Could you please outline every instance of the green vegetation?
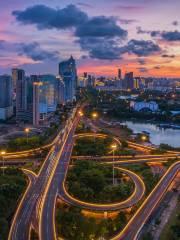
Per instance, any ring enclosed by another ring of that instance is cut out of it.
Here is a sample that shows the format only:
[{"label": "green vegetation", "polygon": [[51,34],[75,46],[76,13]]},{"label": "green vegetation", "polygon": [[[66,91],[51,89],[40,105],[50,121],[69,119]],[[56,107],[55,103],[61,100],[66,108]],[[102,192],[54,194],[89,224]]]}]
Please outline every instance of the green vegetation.
[{"label": "green vegetation", "polygon": [[62,206],[59,206],[56,212],[56,219],[58,236],[62,237],[66,239],[81,240],[103,239],[107,239],[114,234],[115,234],[117,230],[122,230],[125,225],[127,221],[127,217],[124,212],[120,212],[116,218],[114,219],[100,219],[98,220],[94,218],[90,217],[86,217],[82,214],[80,209],[76,207],[69,207],[65,205],[60,205]]},{"label": "green vegetation", "polygon": [[179,240],[180,238],[180,197],[179,197],[177,205],[172,214],[170,218],[165,226],[163,231],[162,232],[160,239],[161,240],[170,240],[168,239],[175,240]]},{"label": "green vegetation", "polygon": [[180,148],[175,148],[167,144],[160,144],[158,149],[154,150],[153,149],[151,153],[154,154],[163,154],[167,152],[168,151],[180,151]]},{"label": "green vegetation", "polygon": [[90,130],[90,127],[86,127],[84,123],[82,122],[80,122],[77,127],[76,129],[76,133],[85,133],[90,132],[91,128]]},{"label": "green vegetation", "polygon": [[[114,142],[110,134],[107,138],[97,138],[92,136],[91,138],[87,137],[81,138],[76,140],[75,145],[73,149],[73,155],[80,156],[95,156],[112,155],[112,151],[111,146]],[[132,150],[127,148],[128,146],[127,142],[123,141],[121,146],[118,146],[116,151],[114,151],[114,154],[117,155],[135,155],[135,152]],[[81,126],[80,124],[80,127],[78,129],[79,132],[85,132],[86,133],[86,128],[80,128]],[[80,129],[83,130],[81,131],[80,130]],[[81,129],[85,129],[85,130],[84,130]]]},{"label": "green vegetation", "polygon": [[13,139],[8,142],[7,151],[20,151],[28,149],[35,148],[39,147],[42,143],[42,139],[38,136],[33,136],[28,139],[28,143],[27,144],[27,139],[22,137],[23,138],[19,138]]},{"label": "green vegetation", "polygon": [[31,229],[31,233],[30,240],[39,240],[38,234],[36,233],[34,229]]},{"label": "green vegetation", "polygon": [[178,161],[178,158],[173,158],[175,159],[170,159],[170,160],[164,163],[164,166],[168,168],[173,164]]},{"label": "green vegetation", "polygon": [[[89,107],[86,111],[90,111],[93,109],[99,111],[102,115],[105,110],[107,116],[111,118],[117,118],[123,120],[131,120],[129,119],[136,120],[150,120],[154,122],[172,122],[176,124],[180,123],[180,116],[173,116],[170,111],[176,110],[177,112],[180,108],[179,100],[179,94],[177,91],[173,96],[173,102],[172,99],[172,93],[167,93],[165,94],[159,91],[148,90],[144,91],[138,90],[133,90],[130,92],[125,91],[109,92],[98,92],[98,91],[91,93],[93,99]],[[119,96],[127,96],[131,97],[134,93],[136,96],[136,101],[155,101],[158,103],[160,111],[154,113],[150,111],[144,111],[136,112],[130,107],[130,103],[131,99],[120,99]]]},{"label": "green vegetation", "polygon": [[50,124],[52,125],[44,131],[42,135],[34,136],[29,136],[28,139],[28,141],[26,137],[21,137],[10,140],[9,141],[6,146],[2,147],[6,149],[10,152],[13,151],[21,151],[36,148],[40,147],[45,144],[49,142],[51,138],[53,138],[55,135],[58,129],[58,125],[54,124]]},{"label": "green vegetation", "polygon": [[175,148],[167,144],[160,144],[159,149],[161,149],[165,151],[180,151],[180,148]]},{"label": "green vegetation", "polygon": [[68,177],[67,175],[66,185],[69,193],[73,196],[77,198],[88,202],[101,203],[107,203],[118,202],[128,198],[131,194],[133,190],[133,185],[132,181],[127,181],[123,176],[121,172],[117,170],[115,172],[115,176],[117,180],[117,184],[113,186],[112,183],[112,167],[104,166],[102,164],[88,161],[76,161],[75,166],[68,171]]},{"label": "green vegetation", "polygon": [[75,145],[73,151],[73,155],[87,155],[91,156],[100,155],[108,155],[108,154],[111,150],[111,145],[113,141],[111,137],[108,137],[104,139],[100,138],[93,137],[89,138],[81,138],[76,140]]},{"label": "green vegetation", "polygon": [[152,234],[149,232],[144,234],[143,233],[142,240],[153,240]]},{"label": "green vegetation", "polygon": [[137,173],[138,173],[139,176],[141,176],[143,181],[144,181],[146,188],[146,194],[148,194],[155,186],[158,183],[159,179],[159,175],[157,175],[153,176],[153,174],[150,168],[147,164],[134,164],[132,165],[125,168],[127,168]]},{"label": "green vegetation", "polygon": [[3,177],[3,171],[4,170],[0,169],[0,239],[2,240],[6,240],[7,238],[10,227],[11,222],[19,201],[21,195],[24,191],[26,186],[26,180],[25,176],[21,170],[14,168],[7,168],[6,170],[5,168],[5,173]]}]

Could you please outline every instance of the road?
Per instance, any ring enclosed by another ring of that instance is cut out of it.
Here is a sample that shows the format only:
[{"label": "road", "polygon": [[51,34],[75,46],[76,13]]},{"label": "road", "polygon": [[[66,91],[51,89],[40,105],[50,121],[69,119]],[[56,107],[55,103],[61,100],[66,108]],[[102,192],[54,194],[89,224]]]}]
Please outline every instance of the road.
[{"label": "road", "polygon": [[146,199],[140,208],[139,208],[135,214],[123,230],[123,231],[113,238],[110,239],[112,240],[136,240],[143,226],[153,211],[158,205],[162,198],[166,192],[169,186],[180,170],[180,161],[178,161],[171,166],[150,194]]},{"label": "road", "polygon": [[134,184],[134,190],[132,194],[127,200],[109,204],[98,204],[81,201],[71,196],[67,191],[65,187],[65,184],[66,176],[63,180],[62,184],[60,188],[59,194],[62,199],[69,204],[77,206],[83,208],[96,211],[111,211],[123,209],[131,207],[137,203],[139,201],[140,201],[143,196],[145,192],[145,187],[144,183],[138,175],[133,172],[126,169],[120,168],[117,167],[117,169],[126,174],[131,178]]},{"label": "road", "polygon": [[73,140],[74,142],[73,136],[76,129],[77,123],[78,125],[79,118],[75,118],[75,119],[70,127],[67,135],[63,145],[57,157],[57,163],[50,178],[44,194],[43,193],[42,208],[40,218],[39,230],[40,236],[40,240],[47,240],[56,239],[55,221],[55,217],[54,215],[55,211],[56,199],[58,193],[59,187],[61,192],[62,183],[66,175],[68,168],[72,151],[73,147]]},{"label": "road", "polygon": [[[128,155],[130,156],[114,156],[114,157],[115,164],[128,165],[126,164],[137,163],[156,162],[160,162],[169,161],[175,158],[180,158],[179,154],[163,154],[161,155],[136,155],[135,157]],[[111,164],[112,162],[113,156],[71,156],[71,159],[76,160],[85,160],[96,161],[104,163]],[[28,163],[33,163],[37,160],[31,159],[28,160],[24,159],[18,159],[14,160],[6,160],[3,164],[3,161],[0,161],[0,166],[4,165],[7,166],[22,166],[27,164]]]},{"label": "road", "polygon": [[[54,144],[51,148],[46,158],[36,179],[32,184],[31,181],[20,203],[12,222],[8,240],[25,240],[29,239],[30,228],[33,221],[38,220],[34,222],[38,222],[39,214],[41,205],[41,201],[43,194],[45,191],[55,166],[56,166],[57,162],[57,156],[59,153],[60,149],[62,149],[64,137],[66,136],[69,123],[68,119],[66,126],[63,131],[60,132],[57,136],[53,142]],[[38,228],[38,226],[34,227]]]},{"label": "road", "polygon": [[40,173],[32,184],[30,184],[26,191],[23,198],[20,203],[12,223],[9,235],[9,240],[27,240],[29,236],[30,226],[32,222],[32,217],[35,212],[36,203],[40,197],[41,193],[45,187],[47,182],[48,174],[47,170],[50,169],[51,166],[53,162],[53,157],[54,149],[52,149],[48,155],[48,156]]},{"label": "road", "polygon": [[145,155],[138,157],[139,156],[134,157],[130,156],[72,156],[71,159],[76,160],[87,160],[100,162],[109,164],[113,162],[113,157],[114,159],[115,164],[122,164],[139,163],[152,162],[156,162],[169,161],[173,159],[177,159],[180,158],[180,156],[174,155],[170,155],[166,154],[168,155],[151,156],[147,156]]},{"label": "road", "polygon": [[[49,153],[37,177],[33,176],[29,172],[30,183],[19,205],[12,223],[8,240],[25,240],[29,239],[30,226],[35,218],[37,224],[36,229],[39,229],[39,234],[40,240],[51,240],[57,239],[55,225],[55,209],[56,199],[59,193],[64,200],[68,196],[65,192],[64,183],[68,169],[72,151],[74,138],[73,137],[79,119],[78,115],[67,123],[64,132],[59,133],[50,149]],[[163,195],[172,179],[174,179],[175,171],[179,170],[179,165],[172,165],[175,167],[170,169],[165,176],[165,179],[156,186],[159,187],[152,192],[152,197],[150,196],[145,204],[140,209],[136,215],[139,214],[135,222],[133,222],[134,216],[123,232],[113,239],[128,239],[132,240],[136,229],[140,229],[144,222],[151,212],[152,206],[156,205],[158,196]],[[134,175],[131,175],[135,182],[136,186],[136,193],[141,197],[142,191],[138,193],[140,187],[137,180]],[[137,226],[132,228],[131,222]],[[136,198],[130,200],[134,201],[138,199],[136,194]],[[73,205],[72,199],[69,200]],[[84,207],[82,203],[80,207]],[[132,205],[132,202],[127,203]],[[124,237],[126,234],[128,238]],[[105,211],[105,208],[101,209]]]}]

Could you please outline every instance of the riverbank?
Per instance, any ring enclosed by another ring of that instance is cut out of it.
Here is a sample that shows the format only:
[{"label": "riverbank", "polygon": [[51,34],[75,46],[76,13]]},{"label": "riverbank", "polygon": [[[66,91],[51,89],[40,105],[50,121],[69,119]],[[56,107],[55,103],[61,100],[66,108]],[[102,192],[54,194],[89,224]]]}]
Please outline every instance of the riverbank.
[{"label": "riverbank", "polygon": [[180,129],[175,129],[169,128],[163,129],[152,123],[140,122],[128,121],[124,121],[121,123],[125,125],[129,128],[133,130],[133,133],[138,134],[136,133],[144,132],[142,131],[149,133],[150,142],[153,144],[158,145],[158,146],[161,144],[167,144],[172,147],[176,148],[180,147],[179,137],[180,135]]}]

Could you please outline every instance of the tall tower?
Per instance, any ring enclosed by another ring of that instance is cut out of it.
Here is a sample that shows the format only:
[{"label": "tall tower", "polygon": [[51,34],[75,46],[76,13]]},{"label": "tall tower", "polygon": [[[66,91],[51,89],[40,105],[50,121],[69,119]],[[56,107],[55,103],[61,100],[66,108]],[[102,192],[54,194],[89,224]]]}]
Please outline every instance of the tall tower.
[{"label": "tall tower", "polygon": [[13,115],[12,95],[12,78],[10,76],[6,75],[2,75],[1,77],[0,75],[0,119],[1,119],[5,120]]},{"label": "tall tower", "polygon": [[13,92],[16,93],[16,85],[18,77],[18,69],[17,68],[13,68],[12,71],[12,84]]},{"label": "tall tower", "polygon": [[12,106],[12,78],[10,76],[6,75],[1,75],[0,78],[0,107],[7,107]]},{"label": "tall tower", "polygon": [[77,87],[77,75],[76,64],[74,58],[72,56],[66,61],[62,61],[64,62],[59,63],[59,74],[61,78],[62,78],[65,85],[65,101],[70,101],[71,103],[75,97],[75,91]]},{"label": "tall tower", "polygon": [[39,105],[39,93],[40,89],[39,88],[42,84],[42,82],[33,82],[33,125],[37,125],[35,126],[39,125],[40,116]]},{"label": "tall tower", "polygon": [[118,80],[121,80],[122,78],[122,73],[121,69],[118,69]]},{"label": "tall tower", "polygon": [[125,76],[125,85],[126,89],[133,89],[134,87],[134,81],[133,72],[128,72],[130,73],[126,73]]},{"label": "tall tower", "polygon": [[24,120],[25,113],[27,110],[27,84],[25,76],[25,74],[24,70],[20,69],[17,69],[17,74],[16,91],[16,120],[19,121]]},{"label": "tall tower", "polygon": [[57,91],[58,97],[57,95],[58,104],[62,104],[62,106],[65,102],[65,85],[62,78],[59,76],[56,77],[57,81]]}]

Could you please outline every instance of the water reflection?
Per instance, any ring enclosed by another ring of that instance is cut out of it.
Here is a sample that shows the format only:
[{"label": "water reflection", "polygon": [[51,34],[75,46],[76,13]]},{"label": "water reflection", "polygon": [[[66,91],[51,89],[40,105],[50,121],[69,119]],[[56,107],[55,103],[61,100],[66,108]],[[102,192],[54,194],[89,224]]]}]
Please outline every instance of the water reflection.
[{"label": "water reflection", "polygon": [[180,129],[175,129],[165,128],[167,129],[160,128],[154,124],[144,123],[140,123],[129,121],[127,121],[123,123],[125,124],[135,132],[133,133],[138,133],[144,131],[146,131],[150,133],[150,141],[154,144],[158,145],[162,143],[164,143],[170,145],[174,147],[180,147]]}]

